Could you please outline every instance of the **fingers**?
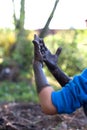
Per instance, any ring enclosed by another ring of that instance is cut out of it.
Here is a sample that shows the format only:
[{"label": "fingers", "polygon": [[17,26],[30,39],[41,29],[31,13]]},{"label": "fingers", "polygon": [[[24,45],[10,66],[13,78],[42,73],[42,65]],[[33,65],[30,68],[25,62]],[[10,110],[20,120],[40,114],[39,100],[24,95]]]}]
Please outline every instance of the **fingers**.
[{"label": "fingers", "polygon": [[35,34],[34,36],[34,40],[31,42],[39,44],[40,48],[44,48],[45,50],[46,47],[44,42],[42,38],[41,38]]},{"label": "fingers", "polygon": [[[42,52],[40,53],[44,52],[45,54],[45,51],[49,51],[50,52],[46,46],[45,45],[44,40],[35,34],[34,36],[34,40],[32,42],[34,43],[35,47],[37,47],[39,50],[40,51]],[[56,52],[55,55],[58,57],[60,54],[62,50],[62,49],[63,48],[59,47]]]},{"label": "fingers", "polygon": [[34,38],[34,40],[32,41],[34,44],[35,49],[39,51],[40,51],[40,44],[39,43],[40,39],[35,33]]},{"label": "fingers", "polygon": [[37,46],[40,50],[44,49],[45,47],[46,49],[43,39],[39,37],[35,34],[34,36],[34,40],[32,42],[34,43],[35,47]]},{"label": "fingers", "polygon": [[62,49],[63,48],[59,47],[56,52],[56,55],[59,56],[62,50]]},{"label": "fingers", "polygon": [[34,40],[32,41],[35,45],[35,43],[39,44],[39,38],[35,33],[34,38]]}]

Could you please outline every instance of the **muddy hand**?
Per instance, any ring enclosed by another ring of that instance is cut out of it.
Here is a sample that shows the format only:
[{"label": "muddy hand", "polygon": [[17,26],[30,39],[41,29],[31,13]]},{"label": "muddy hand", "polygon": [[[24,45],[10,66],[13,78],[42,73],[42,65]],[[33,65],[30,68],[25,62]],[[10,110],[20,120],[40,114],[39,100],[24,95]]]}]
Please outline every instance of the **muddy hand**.
[{"label": "muddy hand", "polygon": [[34,60],[38,61],[42,63],[43,63],[43,59],[40,49],[39,41],[39,37],[36,35],[34,35],[34,40],[32,41],[34,45]]},{"label": "muddy hand", "polygon": [[45,45],[43,40],[40,38],[39,42],[40,46],[40,50],[43,57],[43,61],[48,65],[46,66],[50,66],[52,68],[55,66],[57,66],[58,58],[61,52],[62,48],[60,47],[58,48],[55,54],[52,54],[49,50]]}]

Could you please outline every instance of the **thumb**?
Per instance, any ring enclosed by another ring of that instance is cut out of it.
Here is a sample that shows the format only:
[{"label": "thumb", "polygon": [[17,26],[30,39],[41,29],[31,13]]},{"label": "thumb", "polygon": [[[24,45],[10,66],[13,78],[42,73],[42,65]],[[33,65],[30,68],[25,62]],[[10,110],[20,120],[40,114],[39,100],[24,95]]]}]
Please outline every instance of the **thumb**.
[{"label": "thumb", "polygon": [[62,50],[62,49],[63,48],[59,47],[56,52],[55,55],[59,56]]},{"label": "thumb", "polygon": [[39,38],[35,33],[34,38],[34,40],[32,41],[35,45],[35,43],[38,44],[39,44]]}]

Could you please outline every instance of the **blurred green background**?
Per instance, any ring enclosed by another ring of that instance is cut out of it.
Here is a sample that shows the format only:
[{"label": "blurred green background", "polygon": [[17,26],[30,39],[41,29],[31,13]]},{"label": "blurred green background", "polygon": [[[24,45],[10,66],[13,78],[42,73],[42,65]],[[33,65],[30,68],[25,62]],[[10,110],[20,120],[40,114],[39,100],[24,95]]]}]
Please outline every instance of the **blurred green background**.
[{"label": "blurred green background", "polygon": [[[38,102],[38,97],[36,91],[35,83],[34,79],[34,75],[32,66],[33,56],[33,46],[32,42],[34,34],[39,34],[39,31],[30,31],[24,30],[23,34],[22,34],[18,37],[17,31],[10,30],[6,29],[1,29],[0,32],[0,100],[1,102],[6,101],[29,101]],[[62,48],[62,52],[59,58],[58,63],[61,69],[71,77],[72,77],[76,74],[80,73],[86,66],[87,60],[87,34],[87,30],[56,30],[54,34],[49,33],[44,39],[46,45],[50,50],[53,54],[54,54],[59,46],[63,47]],[[56,81],[52,76],[46,67],[47,66],[44,66],[44,70],[51,85],[58,89],[59,88],[60,88],[59,84]]]}]

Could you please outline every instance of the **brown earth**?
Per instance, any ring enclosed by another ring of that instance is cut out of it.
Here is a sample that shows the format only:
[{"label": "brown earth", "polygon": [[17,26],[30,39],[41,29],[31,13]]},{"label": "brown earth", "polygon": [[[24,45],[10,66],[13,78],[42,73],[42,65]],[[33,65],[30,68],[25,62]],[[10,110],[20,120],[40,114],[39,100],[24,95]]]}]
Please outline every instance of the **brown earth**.
[{"label": "brown earth", "polygon": [[87,117],[85,116],[83,111],[82,108],[77,110],[75,113],[68,115],[67,114],[57,115],[49,116],[51,115],[45,115],[41,110],[41,108],[39,104],[31,103],[17,103],[13,102],[15,103],[5,103],[0,105],[0,130],[87,130]]}]

